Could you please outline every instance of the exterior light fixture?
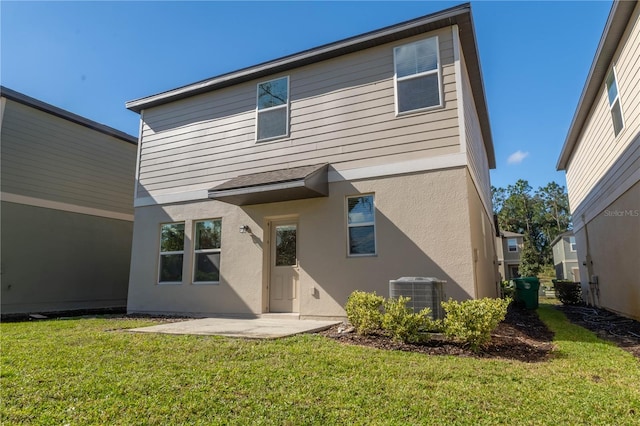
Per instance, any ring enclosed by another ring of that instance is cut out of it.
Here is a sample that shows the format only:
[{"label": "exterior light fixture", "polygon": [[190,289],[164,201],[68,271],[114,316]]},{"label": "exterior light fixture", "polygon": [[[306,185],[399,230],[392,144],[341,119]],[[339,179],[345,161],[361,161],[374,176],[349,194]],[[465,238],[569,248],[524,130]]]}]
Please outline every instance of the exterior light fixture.
[{"label": "exterior light fixture", "polygon": [[246,233],[250,232],[249,226],[247,225],[241,225],[239,228],[239,232],[242,233]]}]

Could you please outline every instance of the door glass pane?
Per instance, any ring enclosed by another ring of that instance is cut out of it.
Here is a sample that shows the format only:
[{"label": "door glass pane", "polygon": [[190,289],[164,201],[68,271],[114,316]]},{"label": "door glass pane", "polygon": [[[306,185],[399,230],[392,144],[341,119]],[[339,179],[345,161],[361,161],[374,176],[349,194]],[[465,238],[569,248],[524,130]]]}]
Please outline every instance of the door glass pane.
[{"label": "door glass pane", "polygon": [[275,233],[276,238],[275,257],[275,266],[291,266],[296,265],[296,225],[284,225],[282,226],[276,226]]}]

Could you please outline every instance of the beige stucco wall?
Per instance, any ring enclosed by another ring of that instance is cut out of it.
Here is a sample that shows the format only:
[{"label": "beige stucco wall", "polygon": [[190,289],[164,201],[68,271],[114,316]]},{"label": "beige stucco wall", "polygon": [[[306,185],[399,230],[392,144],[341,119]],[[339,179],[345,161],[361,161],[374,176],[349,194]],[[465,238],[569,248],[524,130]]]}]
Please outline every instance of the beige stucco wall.
[{"label": "beige stucco wall", "polygon": [[1,206],[2,211],[0,236],[2,249],[1,314],[59,311],[67,310],[122,307],[126,306],[130,254],[133,222],[32,206],[2,201]]},{"label": "beige stucco wall", "polygon": [[469,217],[471,244],[475,278],[475,294],[477,298],[488,297],[498,297],[499,293],[499,278],[497,256],[494,236],[495,232],[492,222],[483,206],[479,193],[469,173],[467,176],[467,187],[469,203]]},{"label": "beige stucco wall", "polygon": [[590,278],[595,274],[598,278],[599,298],[597,294],[587,296],[597,305],[633,318],[640,320],[640,271],[637,266],[640,247],[640,182],[638,182],[597,216],[576,232],[576,241],[578,248],[578,260],[583,291],[588,291]]},{"label": "beige stucco wall", "polygon": [[[480,282],[477,292],[474,276],[473,251],[474,246],[485,250],[480,237],[482,233],[481,206],[476,193],[470,200],[470,179],[466,167],[369,180],[335,182],[330,184],[330,197],[239,207],[215,201],[206,201],[136,208],[128,306],[129,312],[164,312],[202,314],[259,314],[265,311],[268,299],[263,269],[266,225],[270,219],[294,216],[298,218],[298,254],[300,266],[300,313],[302,317],[344,317],[343,307],[349,294],[356,288],[388,295],[388,280],[406,276],[434,276],[447,281],[446,294],[458,300],[491,294],[496,285],[493,261],[492,235],[487,218],[484,227],[487,238],[486,256],[482,256],[474,271]],[[191,242],[193,220],[222,218],[221,284],[191,284],[193,258]],[[370,257],[347,257],[345,197],[363,193],[375,193],[377,255]],[[159,231],[160,223],[185,221],[185,251],[182,284],[157,284]],[[241,234],[238,228],[247,224],[253,232]],[[472,239],[470,221],[474,223],[474,235]]]}]

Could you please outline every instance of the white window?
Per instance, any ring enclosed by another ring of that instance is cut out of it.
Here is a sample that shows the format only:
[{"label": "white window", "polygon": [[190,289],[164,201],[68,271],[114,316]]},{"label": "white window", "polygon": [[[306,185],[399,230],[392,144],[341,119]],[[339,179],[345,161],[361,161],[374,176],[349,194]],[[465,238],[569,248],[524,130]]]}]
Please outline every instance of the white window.
[{"label": "white window", "polygon": [[570,251],[572,252],[576,252],[576,241],[574,236],[570,236],[572,237],[569,237]]},{"label": "white window", "polygon": [[348,256],[364,256],[376,254],[375,217],[374,194],[347,197],[347,230]]},{"label": "white window", "polygon": [[606,85],[610,109],[615,135],[617,136],[624,127],[623,117],[620,102],[620,98],[618,90],[615,68],[612,68],[606,80]]},{"label": "white window", "polygon": [[410,111],[421,110],[442,105],[441,92],[441,84],[438,36],[394,48],[396,108],[398,114]]},{"label": "white window", "polygon": [[515,238],[509,238],[507,241],[508,247],[508,251],[511,252],[517,252],[518,250],[518,246],[517,239]]},{"label": "white window", "polygon": [[182,277],[184,250],[184,222],[180,223],[170,223],[161,225],[160,245],[159,274],[158,283],[182,283]]},{"label": "white window", "polygon": [[260,141],[280,137],[287,136],[288,132],[288,128],[289,110],[288,112],[289,99],[288,95],[289,89],[289,80],[288,76],[257,84],[257,140]]},{"label": "white window", "polygon": [[194,243],[194,262],[193,283],[219,283],[220,279],[221,238],[221,219],[205,220],[195,222]]}]

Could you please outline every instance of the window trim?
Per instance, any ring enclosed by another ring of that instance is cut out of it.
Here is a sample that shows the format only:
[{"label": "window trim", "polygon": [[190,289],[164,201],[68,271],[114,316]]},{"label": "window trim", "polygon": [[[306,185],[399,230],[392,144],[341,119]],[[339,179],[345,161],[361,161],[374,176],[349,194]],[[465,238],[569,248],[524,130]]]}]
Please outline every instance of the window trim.
[{"label": "window trim", "polygon": [[[260,143],[289,137],[290,131],[289,124],[290,126],[290,79],[289,75],[286,75],[259,82],[256,85],[256,104],[255,127],[255,141]],[[267,138],[259,139],[259,116],[261,111],[271,111],[286,108],[285,119],[285,134],[273,136]],[[260,109],[259,104],[259,100],[260,86],[263,84],[282,79],[286,79],[287,93],[287,101],[282,105]]]},{"label": "window trim", "polygon": [[[218,281],[196,281],[196,277],[195,277],[197,269],[196,263],[197,261],[197,254],[210,253],[219,253],[221,260],[222,238],[222,218],[212,218],[208,219],[198,219],[193,221],[193,254],[192,265],[191,284],[196,285],[220,285],[220,270],[219,273],[219,277]],[[220,248],[216,249],[196,249],[197,228],[197,224],[201,222],[206,222],[209,221],[220,221]]]},{"label": "window trim", "polygon": [[[507,248],[509,253],[516,253],[519,251],[518,248],[518,242],[517,238],[507,238]],[[510,241],[515,241],[515,245],[513,246],[510,245]],[[512,247],[516,249],[515,250],[511,250]]]},{"label": "window trim", "polygon": [[[182,285],[184,281],[184,257],[185,253],[184,246],[184,239],[186,232],[186,225],[185,221],[179,221],[175,222],[166,222],[160,223],[159,230],[159,245],[158,256],[157,279],[157,285]],[[183,224],[183,249],[180,251],[172,251],[162,252],[162,230],[163,226],[168,225],[173,225],[176,224]],[[180,253],[183,257],[182,263],[181,280],[179,281],[161,281],[162,256],[171,255],[175,255]]]},{"label": "window trim", "polygon": [[[377,250],[377,237],[376,212],[375,193],[365,193],[361,194],[349,195],[345,196],[345,210],[346,232],[346,252],[348,258],[371,257],[374,257],[378,255]],[[350,234],[349,232],[350,228],[359,227],[363,227],[366,226],[373,226],[374,244],[374,253],[353,254],[349,251],[351,247],[350,242]],[[355,198],[364,197],[367,196],[372,196],[373,212],[373,221],[355,224],[349,224],[349,198]]]},{"label": "window trim", "polygon": [[[615,64],[611,68],[611,70],[606,74],[605,81],[605,94],[607,99],[615,137],[616,138],[622,133],[625,128],[625,122],[620,97],[620,88],[618,82],[617,74]],[[609,98],[609,88],[607,82],[610,76],[614,76],[612,81],[615,85],[616,89],[616,96],[612,102]],[[617,102],[620,113],[620,117],[621,125],[620,129],[616,133],[615,123],[613,110]]]},{"label": "window trim", "polygon": [[[573,237],[569,237],[569,240],[570,252],[577,252],[577,247],[575,239],[575,236],[571,236]],[[573,239],[573,243],[572,241]]]},{"label": "window trim", "polygon": [[[394,93],[395,111],[396,117],[427,111],[444,107],[444,96],[440,51],[439,36],[435,35],[436,36],[429,37],[409,43],[402,44],[394,47],[393,51],[394,73]],[[439,103],[436,105],[399,112],[398,82],[405,81],[422,77],[433,74],[437,74]],[[398,78],[397,73],[397,63],[396,59],[397,55],[397,50],[402,47],[423,42],[421,41],[435,39],[437,60],[436,69],[410,75]]]}]

